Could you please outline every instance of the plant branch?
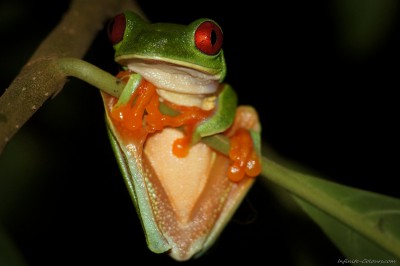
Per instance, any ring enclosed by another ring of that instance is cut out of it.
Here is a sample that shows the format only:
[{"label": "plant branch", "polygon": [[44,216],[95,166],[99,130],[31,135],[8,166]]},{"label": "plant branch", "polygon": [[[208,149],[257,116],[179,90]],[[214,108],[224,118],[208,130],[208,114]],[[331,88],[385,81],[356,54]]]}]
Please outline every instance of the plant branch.
[{"label": "plant branch", "polygon": [[82,58],[88,50],[96,35],[104,26],[105,21],[113,16],[117,13],[127,9],[133,10],[141,14],[141,10],[133,0],[91,0],[74,0],[60,22],[41,44],[36,51],[4,93],[0,98],[0,154],[11,139],[36,111],[43,105],[46,100],[55,95],[61,90],[66,81],[66,74],[58,66],[57,59],[67,57]]}]

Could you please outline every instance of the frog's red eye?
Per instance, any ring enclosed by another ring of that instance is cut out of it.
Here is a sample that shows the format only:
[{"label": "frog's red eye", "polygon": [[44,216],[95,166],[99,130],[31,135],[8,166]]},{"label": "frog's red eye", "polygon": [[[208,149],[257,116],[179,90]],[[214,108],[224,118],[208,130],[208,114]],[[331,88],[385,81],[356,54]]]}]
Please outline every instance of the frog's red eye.
[{"label": "frog's red eye", "polygon": [[195,32],[194,39],[195,37],[195,44],[198,49],[204,53],[208,55],[215,55],[221,50],[222,46],[223,36],[222,31],[218,25],[211,21],[205,21],[199,25]]},{"label": "frog's red eye", "polygon": [[112,44],[114,45],[118,43],[123,39],[126,26],[126,21],[125,16],[123,13],[116,15],[110,22],[108,26],[108,37]]}]

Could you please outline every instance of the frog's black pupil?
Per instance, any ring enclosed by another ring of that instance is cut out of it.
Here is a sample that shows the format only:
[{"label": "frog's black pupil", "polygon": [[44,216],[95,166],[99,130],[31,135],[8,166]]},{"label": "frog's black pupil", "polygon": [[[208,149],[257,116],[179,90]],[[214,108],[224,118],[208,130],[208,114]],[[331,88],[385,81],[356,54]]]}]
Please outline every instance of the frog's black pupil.
[{"label": "frog's black pupil", "polygon": [[211,43],[213,47],[216,43],[217,41],[217,35],[214,29],[213,31],[212,29],[211,34]]}]

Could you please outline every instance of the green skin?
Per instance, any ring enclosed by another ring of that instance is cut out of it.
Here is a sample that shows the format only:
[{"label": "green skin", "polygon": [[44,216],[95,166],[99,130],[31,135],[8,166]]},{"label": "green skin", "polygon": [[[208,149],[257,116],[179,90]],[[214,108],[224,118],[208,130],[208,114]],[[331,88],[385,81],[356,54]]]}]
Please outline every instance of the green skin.
[{"label": "green skin", "polygon": [[[196,128],[192,138],[192,144],[202,141],[207,143],[211,137],[223,132],[231,126],[235,118],[237,105],[237,96],[233,89],[228,84],[222,83],[226,74],[226,67],[222,49],[210,55],[197,48],[194,39],[194,35],[200,24],[206,21],[214,21],[207,19],[199,19],[188,25],[183,25],[160,23],[151,24],[144,21],[137,15],[129,11],[124,13],[126,20],[126,26],[121,40],[113,46],[115,50],[115,61],[124,68],[134,72],[130,77],[127,84],[122,83],[107,73],[88,63],[81,60],[70,58],[60,59],[59,65],[61,69],[70,75],[81,79],[99,88],[102,92],[118,98],[117,106],[127,103],[143,78],[156,85],[158,94],[162,97],[179,95],[178,103],[206,98],[212,95],[214,100],[215,108],[212,116],[200,123]],[[158,226],[152,211],[151,198],[147,190],[146,178],[141,163],[141,155],[130,153],[112,124],[111,118],[107,114],[106,119],[111,143],[113,148],[127,187],[142,223],[149,249],[156,253],[162,253],[170,250],[172,246]],[[235,206],[221,216],[216,225],[208,235],[207,240],[191,255],[200,256],[213,244],[245,195],[245,192],[237,196]],[[260,134],[250,129],[256,150],[260,154]],[[170,255],[178,260],[186,260],[178,254]],[[161,102],[160,109],[163,113],[165,106]],[[152,76],[159,76],[158,80],[153,80]],[[181,86],[183,82],[189,86]]]}]

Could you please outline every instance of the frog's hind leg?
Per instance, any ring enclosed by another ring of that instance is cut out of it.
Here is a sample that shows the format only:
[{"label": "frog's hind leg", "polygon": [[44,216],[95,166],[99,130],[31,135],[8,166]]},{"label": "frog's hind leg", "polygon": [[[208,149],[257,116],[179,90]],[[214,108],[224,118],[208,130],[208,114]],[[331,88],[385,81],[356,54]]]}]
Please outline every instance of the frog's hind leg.
[{"label": "frog's hind leg", "polygon": [[257,112],[252,106],[239,106],[236,111],[235,119],[232,125],[225,134],[230,138],[230,147],[229,156],[232,161],[228,173],[228,178],[234,182],[240,182],[245,176],[254,177],[261,173],[260,146],[260,140],[259,136],[261,131],[261,128]]}]

